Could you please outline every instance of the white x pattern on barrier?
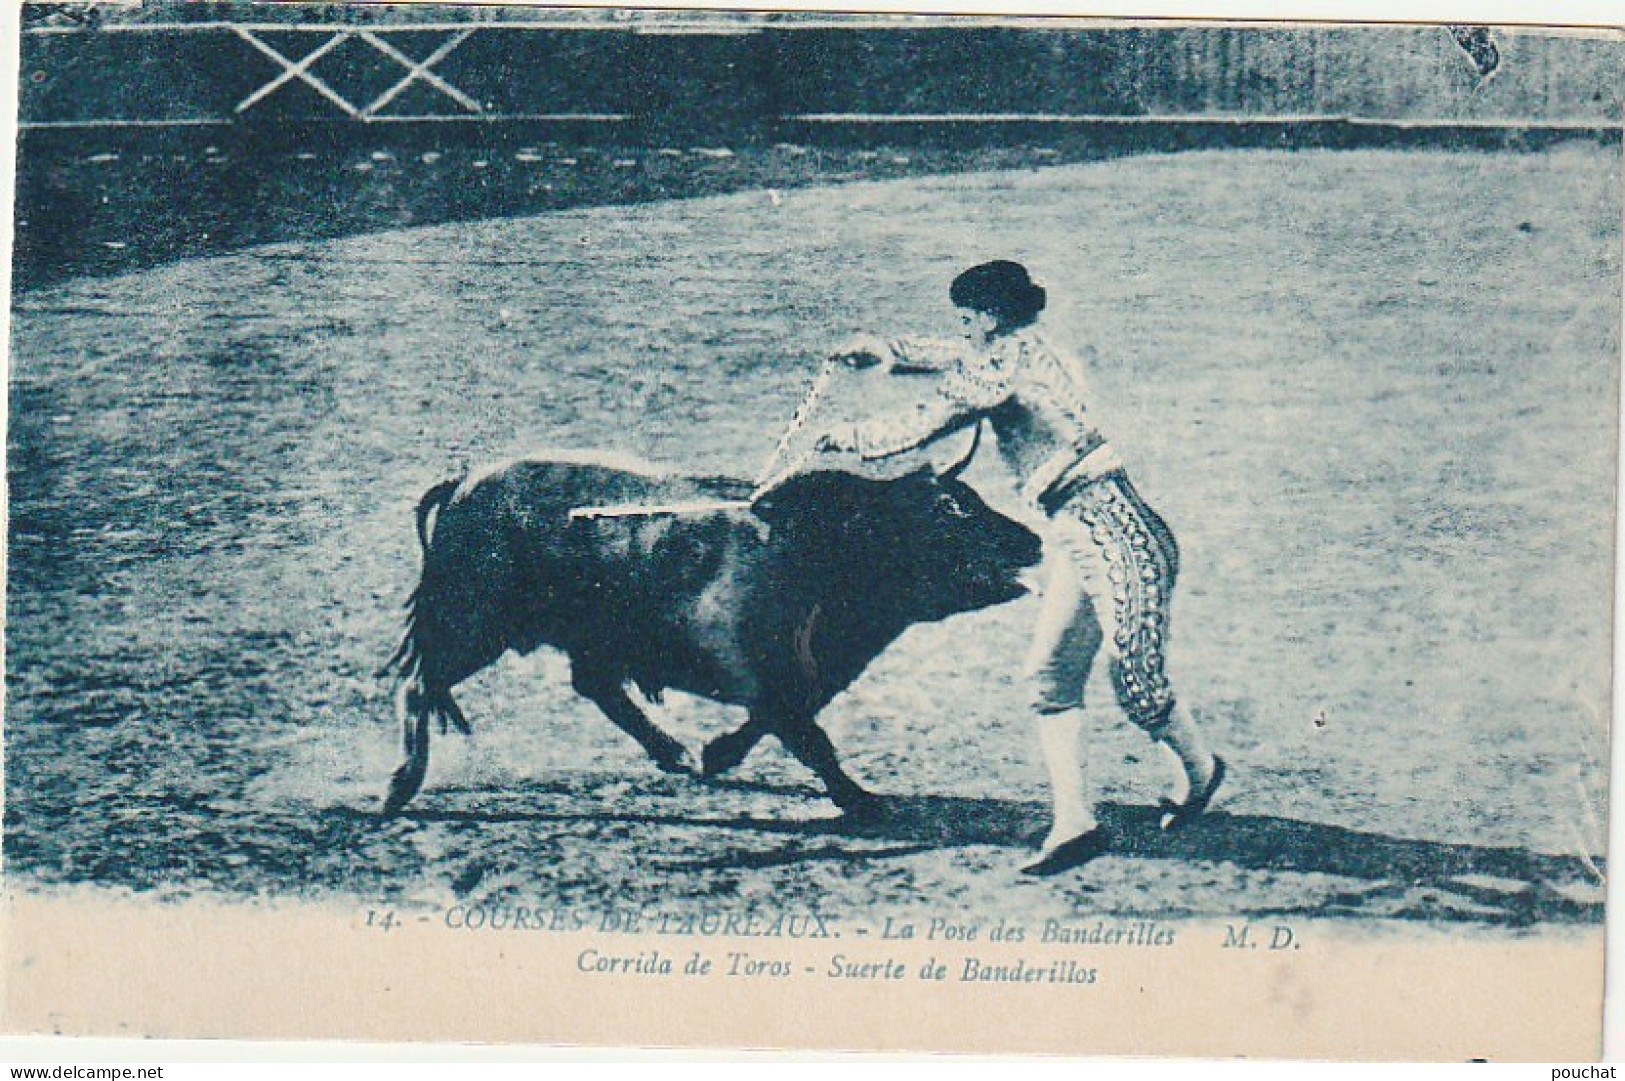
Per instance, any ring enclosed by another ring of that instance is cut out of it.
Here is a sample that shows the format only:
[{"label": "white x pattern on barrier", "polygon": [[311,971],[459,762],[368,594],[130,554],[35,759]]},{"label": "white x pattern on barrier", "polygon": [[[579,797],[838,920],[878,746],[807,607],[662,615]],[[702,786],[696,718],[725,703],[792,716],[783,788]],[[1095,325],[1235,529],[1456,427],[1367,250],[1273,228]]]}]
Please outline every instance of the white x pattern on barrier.
[{"label": "white x pattern on barrier", "polygon": [[[352,119],[369,120],[414,83],[422,80],[469,112],[477,114],[484,111],[480,104],[432,70],[473,34],[474,30],[464,30],[451,36],[421,62],[413,60],[375,31],[338,31],[296,62],[248,29],[234,25],[233,31],[257,50],[275,61],[283,70],[238,103],[234,111],[241,114],[263,101],[283,86],[296,80],[305,83]],[[406,74],[369,103],[358,107],[310,70],[315,63],[351,38],[366,42],[370,47],[406,69]]]},{"label": "white x pattern on barrier", "polygon": [[464,30],[445,41],[421,63],[414,61],[372,31],[364,31],[358,36],[379,51],[393,59],[408,69],[406,76],[362,109],[362,116],[367,117],[374,115],[415,81],[422,79],[471,112],[478,113],[482,111],[480,104],[435,73],[431,69],[472,35],[473,30]]},{"label": "white x pattern on barrier", "polygon": [[246,29],[234,28],[238,36],[278,63],[284,70],[238,104],[234,111],[241,114],[269,96],[286,83],[296,79],[306,83],[352,118],[359,117],[359,110],[308,70],[315,62],[351,37],[348,31],[335,33],[324,43],[298,61],[293,61]]}]

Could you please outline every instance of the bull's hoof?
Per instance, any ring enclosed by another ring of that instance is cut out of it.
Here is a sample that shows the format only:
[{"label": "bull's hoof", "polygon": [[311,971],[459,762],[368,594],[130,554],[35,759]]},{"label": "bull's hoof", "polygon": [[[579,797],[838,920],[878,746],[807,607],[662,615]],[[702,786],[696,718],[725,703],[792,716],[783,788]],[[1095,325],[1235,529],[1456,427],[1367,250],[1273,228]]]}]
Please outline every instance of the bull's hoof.
[{"label": "bull's hoof", "polygon": [[702,775],[701,769],[687,749],[680,747],[673,752],[655,758],[655,765],[663,772],[676,776],[697,777]]},{"label": "bull's hoof", "polygon": [[725,735],[708,742],[703,749],[701,775],[707,778],[716,777],[736,767],[744,758],[750,747],[741,745],[741,741],[734,740],[729,736]]},{"label": "bull's hoof", "polygon": [[880,796],[864,791],[859,792],[845,797],[837,802],[842,812],[842,820],[849,825],[868,826],[882,821],[886,814],[886,801]]}]

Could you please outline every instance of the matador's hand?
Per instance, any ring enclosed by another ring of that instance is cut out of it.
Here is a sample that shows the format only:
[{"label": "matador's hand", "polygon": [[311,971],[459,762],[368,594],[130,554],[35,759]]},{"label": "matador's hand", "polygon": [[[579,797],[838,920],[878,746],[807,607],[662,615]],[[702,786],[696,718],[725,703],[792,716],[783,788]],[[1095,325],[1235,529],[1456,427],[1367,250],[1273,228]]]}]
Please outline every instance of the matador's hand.
[{"label": "matador's hand", "polygon": [[814,444],[815,451],[834,453],[850,453],[858,450],[858,441],[856,427],[851,424],[842,424],[831,429],[819,437]]}]

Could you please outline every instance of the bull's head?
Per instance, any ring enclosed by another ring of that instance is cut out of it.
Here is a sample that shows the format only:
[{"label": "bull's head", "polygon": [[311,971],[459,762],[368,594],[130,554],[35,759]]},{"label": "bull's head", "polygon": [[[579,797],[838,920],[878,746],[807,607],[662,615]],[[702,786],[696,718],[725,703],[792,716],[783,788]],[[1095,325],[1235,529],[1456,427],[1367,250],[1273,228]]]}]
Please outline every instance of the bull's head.
[{"label": "bull's head", "polygon": [[865,604],[888,607],[909,622],[929,621],[1014,600],[1025,592],[1019,575],[1042,557],[1039,537],[1026,527],[992,509],[952,470],[939,476],[926,469],[881,482],[842,472],[821,472],[795,477],[759,501],[756,512],[799,549],[821,574],[841,582]]}]

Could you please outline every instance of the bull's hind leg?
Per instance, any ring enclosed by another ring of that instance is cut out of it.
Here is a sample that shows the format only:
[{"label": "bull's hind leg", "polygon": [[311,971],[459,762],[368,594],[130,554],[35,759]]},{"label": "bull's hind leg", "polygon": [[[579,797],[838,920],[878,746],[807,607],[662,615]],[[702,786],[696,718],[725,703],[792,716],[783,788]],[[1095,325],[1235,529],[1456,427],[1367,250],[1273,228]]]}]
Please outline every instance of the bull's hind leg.
[{"label": "bull's hind leg", "polygon": [[868,817],[877,813],[881,806],[880,799],[857,784],[842,768],[832,743],[825,732],[811,719],[790,717],[777,719],[763,727],[770,727],[788,751],[819,776],[832,800],[847,814],[856,817]]},{"label": "bull's hind leg", "polygon": [[704,777],[714,777],[738,766],[771,729],[760,719],[753,717],[738,729],[715,738],[706,744],[702,753],[702,768]]},{"label": "bull's hind leg", "polygon": [[698,772],[687,749],[680,743],[651,722],[626,693],[625,682],[619,677],[594,665],[572,658],[572,685],[576,691],[593,703],[615,724],[640,744],[659,768],[668,773],[693,775]]}]

